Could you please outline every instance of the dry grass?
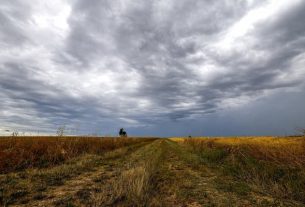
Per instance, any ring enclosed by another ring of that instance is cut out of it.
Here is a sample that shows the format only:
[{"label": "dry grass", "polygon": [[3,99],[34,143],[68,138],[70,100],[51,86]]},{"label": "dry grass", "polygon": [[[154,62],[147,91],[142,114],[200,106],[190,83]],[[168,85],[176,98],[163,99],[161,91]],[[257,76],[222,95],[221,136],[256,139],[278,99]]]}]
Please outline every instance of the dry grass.
[{"label": "dry grass", "polygon": [[142,160],[135,166],[123,172],[122,173],[115,187],[115,193],[118,197],[125,198],[124,204],[128,203],[132,206],[139,206],[148,205],[150,197],[151,191],[153,191],[153,178],[160,163],[160,157],[162,153],[162,150],[159,142],[158,144],[154,144],[149,147],[151,148],[146,149],[143,154],[140,154]]},{"label": "dry grass", "polygon": [[7,137],[5,138],[0,138],[0,173],[6,173],[21,170],[28,168],[39,167],[39,168],[53,166],[84,154],[96,154],[100,155],[111,150],[144,141],[148,141],[150,139],[122,138],[109,138],[87,137]]},{"label": "dry grass", "polygon": [[[129,156],[132,152],[136,151],[144,146],[149,145],[152,141],[147,141],[150,139],[140,139],[133,144],[103,153],[102,155],[96,154],[86,154],[78,156],[58,165],[45,168],[34,168],[0,175],[0,206],[7,206],[13,204],[23,204],[27,203],[27,206],[36,206],[35,202],[43,201],[42,206],[53,206],[53,202],[67,199],[69,200],[72,196],[71,192],[76,192],[80,190],[85,190],[91,185],[96,189],[94,186],[96,178],[108,172],[112,173],[114,166],[119,164]],[[104,189],[104,183],[100,183],[103,184],[98,189]],[[90,200],[86,197],[87,202],[92,202],[93,198]],[[116,170],[116,172],[121,172],[121,170]],[[67,201],[64,203],[68,205]]]},{"label": "dry grass", "polygon": [[194,147],[194,149],[209,148],[221,148],[228,152],[252,157],[258,160],[268,161],[282,165],[298,166],[300,167],[305,166],[305,137],[287,138],[263,137],[243,137],[241,138],[207,138],[187,139],[183,140]]},{"label": "dry grass", "polygon": [[161,146],[161,141],[157,141],[153,143],[145,146],[131,155],[126,163],[119,170],[120,173],[114,179],[110,181],[109,187],[103,187],[102,192],[95,195],[93,200],[95,200],[96,206],[151,206],[150,204],[151,194],[154,192],[155,188],[154,176],[159,168],[160,162],[160,157],[162,156],[163,150]]},{"label": "dry grass", "polygon": [[171,140],[175,142],[184,142],[185,138],[177,137],[172,137],[168,139]]},{"label": "dry grass", "polygon": [[305,203],[305,137],[284,138],[268,137],[247,137],[245,138],[207,138],[185,139],[184,143],[190,145],[194,151],[201,157],[202,162],[211,166],[222,169],[223,173],[234,177],[238,180],[242,180],[251,183],[256,186],[261,190],[276,197],[290,199],[300,201]]},{"label": "dry grass", "polygon": [[114,183],[114,190],[113,195],[114,195],[118,198],[123,198],[130,201],[135,200],[142,200],[143,195],[147,190],[149,178],[150,173],[149,173],[148,169],[143,166],[139,166],[132,168],[122,172],[121,176],[119,177],[118,182]]}]

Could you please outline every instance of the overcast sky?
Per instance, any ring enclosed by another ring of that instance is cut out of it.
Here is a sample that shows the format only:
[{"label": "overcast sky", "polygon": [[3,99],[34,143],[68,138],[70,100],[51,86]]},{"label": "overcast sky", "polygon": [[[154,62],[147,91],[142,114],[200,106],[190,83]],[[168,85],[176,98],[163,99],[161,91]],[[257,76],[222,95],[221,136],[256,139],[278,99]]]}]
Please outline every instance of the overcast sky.
[{"label": "overcast sky", "polygon": [[55,133],[58,126],[65,125],[73,133],[117,134],[118,128],[123,127],[132,135],[184,136],[189,135],[227,136],[232,135],[282,135],[293,134],[296,127],[305,127],[305,0],[218,0],[89,0],[18,0],[10,1],[2,0],[0,4],[0,134],[9,133],[14,130],[25,132]]}]

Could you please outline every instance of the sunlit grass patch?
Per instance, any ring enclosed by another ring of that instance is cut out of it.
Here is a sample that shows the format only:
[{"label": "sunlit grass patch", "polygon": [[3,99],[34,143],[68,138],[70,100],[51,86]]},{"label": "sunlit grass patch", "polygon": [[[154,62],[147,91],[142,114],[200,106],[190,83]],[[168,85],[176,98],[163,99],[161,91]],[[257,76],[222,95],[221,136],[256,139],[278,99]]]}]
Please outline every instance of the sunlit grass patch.
[{"label": "sunlit grass patch", "polygon": [[183,142],[185,138],[177,137],[170,137],[172,138],[168,138],[171,140],[177,142]]}]

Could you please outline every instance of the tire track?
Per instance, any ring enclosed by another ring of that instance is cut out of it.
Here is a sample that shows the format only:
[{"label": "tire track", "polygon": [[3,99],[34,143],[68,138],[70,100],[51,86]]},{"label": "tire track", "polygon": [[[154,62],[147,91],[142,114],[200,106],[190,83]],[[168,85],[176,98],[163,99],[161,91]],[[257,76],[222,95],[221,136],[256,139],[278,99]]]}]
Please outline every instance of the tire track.
[{"label": "tire track", "polygon": [[145,142],[135,145],[129,146],[111,151],[102,156],[102,160],[98,164],[98,166],[91,169],[87,169],[87,172],[84,172],[77,176],[69,179],[65,181],[63,185],[58,186],[54,186],[48,187],[48,189],[41,193],[41,197],[35,197],[25,204],[21,204],[11,205],[14,206],[65,206],[72,202],[76,193],[79,198],[83,200],[86,196],[86,192],[83,192],[83,189],[92,189],[98,191],[95,187],[97,182],[101,180],[105,180],[110,179],[114,177],[120,167],[120,165],[134,153],[148,145],[152,142]]}]

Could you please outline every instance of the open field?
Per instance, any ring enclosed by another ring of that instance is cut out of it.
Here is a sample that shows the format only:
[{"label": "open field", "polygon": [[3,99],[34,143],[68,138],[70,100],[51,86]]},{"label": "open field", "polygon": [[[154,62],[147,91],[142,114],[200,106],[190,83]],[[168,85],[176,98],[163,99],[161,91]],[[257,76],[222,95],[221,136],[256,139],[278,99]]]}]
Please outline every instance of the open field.
[{"label": "open field", "polygon": [[[44,167],[53,166],[84,154],[90,154],[101,155],[108,151],[110,151],[125,146],[144,141],[140,139],[127,138],[109,138],[87,137],[6,137],[0,139],[0,173],[5,173],[28,168],[37,167]],[[149,141],[151,139],[145,139],[145,141]]]},{"label": "open field", "polygon": [[305,137],[285,138],[259,137],[253,138],[176,138],[168,139],[146,138],[51,137],[8,137],[0,139],[0,206],[7,206],[174,206],[305,206]]}]

